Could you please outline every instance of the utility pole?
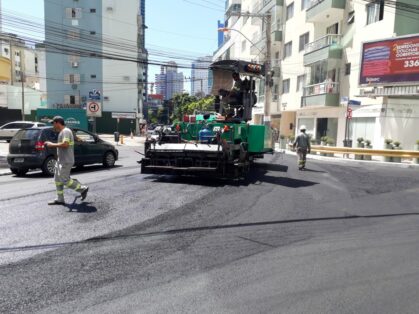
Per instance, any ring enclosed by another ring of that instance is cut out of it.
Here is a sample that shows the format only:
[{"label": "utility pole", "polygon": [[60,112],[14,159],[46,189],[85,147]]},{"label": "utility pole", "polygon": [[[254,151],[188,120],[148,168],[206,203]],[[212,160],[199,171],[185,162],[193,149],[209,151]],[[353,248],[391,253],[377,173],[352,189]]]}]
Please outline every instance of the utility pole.
[{"label": "utility pole", "polygon": [[272,24],[271,19],[272,19],[271,14],[266,14],[266,43],[265,66],[265,94],[264,117],[264,125],[270,126],[271,119],[270,112],[271,103],[272,97],[272,80],[271,73],[272,75],[271,68],[271,28]]},{"label": "utility pole", "polygon": [[25,121],[25,99],[24,82],[24,74],[21,68],[21,82],[22,94],[21,92],[22,100],[22,106],[21,111],[22,117],[22,121]]}]

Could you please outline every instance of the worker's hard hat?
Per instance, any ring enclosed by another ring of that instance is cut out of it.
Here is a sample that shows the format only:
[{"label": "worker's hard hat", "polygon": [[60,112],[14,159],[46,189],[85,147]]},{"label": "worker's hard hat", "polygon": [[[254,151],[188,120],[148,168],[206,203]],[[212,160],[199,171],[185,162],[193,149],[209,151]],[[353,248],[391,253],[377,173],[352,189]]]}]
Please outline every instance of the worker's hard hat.
[{"label": "worker's hard hat", "polygon": [[305,125],[301,125],[303,126],[300,126],[300,130],[306,130],[306,126]]}]

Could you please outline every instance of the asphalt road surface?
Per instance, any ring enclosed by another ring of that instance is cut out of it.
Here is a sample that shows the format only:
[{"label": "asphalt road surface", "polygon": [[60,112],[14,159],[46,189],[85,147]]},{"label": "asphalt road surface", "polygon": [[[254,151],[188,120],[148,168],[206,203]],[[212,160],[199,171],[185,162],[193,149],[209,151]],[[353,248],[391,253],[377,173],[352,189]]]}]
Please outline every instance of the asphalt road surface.
[{"label": "asphalt road surface", "polygon": [[121,159],[118,167],[110,170],[92,166],[72,174],[81,181],[90,185],[91,189],[85,203],[72,203],[75,195],[66,191],[68,206],[48,207],[45,203],[54,197],[53,180],[34,173],[25,178],[6,176],[0,178],[0,312],[7,313],[418,313],[419,303],[419,170],[368,164],[364,166],[341,162],[309,161],[309,171],[297,171],[295,157],[277,154],[258,161],[247,180],[237,182],[200,178],[142,175],[135,161],[139,158],[130,147],[120,148]]}]

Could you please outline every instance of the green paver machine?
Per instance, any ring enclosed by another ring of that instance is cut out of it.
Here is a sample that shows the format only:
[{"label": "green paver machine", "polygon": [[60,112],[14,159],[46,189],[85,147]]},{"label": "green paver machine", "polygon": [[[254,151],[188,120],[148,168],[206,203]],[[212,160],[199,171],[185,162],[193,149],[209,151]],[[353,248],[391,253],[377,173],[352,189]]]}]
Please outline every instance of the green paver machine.
[{"label": "green paver machine", "polygon": [[[210,112],[192,115],[185,115],[182,122],[178,122],[174,124],[175,131],[168,134],[162,133],[158,139],[146,140],[144,156],[140,162],[142,173],[151,174],[204,175],[213,175],[224,178],[239,178],[245,176],[255,158],[262,158],[265,153],[273,153],[274,143],[271,128],[265,125],[253,125],[248,123],[252,118],[252,109],[256,102],[255,87],[255,79],[262,77],[264,72],[263,65],[241,61],[229,60],[214,62],[210,67],[213,75],[213,82],[212,94],[215,95],[214,112]],[[239,75],[241,80],[232,88],[233,76]]]}]

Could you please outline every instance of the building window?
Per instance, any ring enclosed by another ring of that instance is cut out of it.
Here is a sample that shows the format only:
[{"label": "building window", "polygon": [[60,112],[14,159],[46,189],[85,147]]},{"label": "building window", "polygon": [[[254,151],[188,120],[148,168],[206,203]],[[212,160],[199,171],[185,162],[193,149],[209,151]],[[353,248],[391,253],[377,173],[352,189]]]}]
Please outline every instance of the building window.
[{"label": "building window", "polygon": [[294,2],[293,2],[287,6],[286,11],[286,20],[287,20],[291,19],[294,15]]},{"label": "building window", "polygon": [[345,66],[345,75],[350,75],[351,73],[351,63],[346,63]]},{"label": "building window", "polygon": [[90,77],[93,79],[97,78],[96,77],[96,75],[92,74]]},{"label": "building window", "polygon": [[76,104],[76,97],[74,95],[70,95],[70,104]]},{"label": "building window", "polygon": [[282,90],[282,94],[284,94],[289,93],[290,89],[290,79],[285,79],[287,80],[283,80]]},{"label": "building window", "polygon": [[284,59],[291,56],[292,52],[292,41],[291,41],[287,43],[286,43],[284,47]]},{"label": "building window", "polygon": [[64,83],[67,84],[80,84],[80,74],[66,74],[64,77]]},{"label": "building window", "polygon": [[9,49],[8,48],[4,48],[4,53],[8,55],[9,53]]},{"label": "building window", "polygon": [[352,11],[348,13],[347,25],[348,24],[353,24],[355,21],[355,11]]},{"label": "building window", "polygon": [[275,84],[273,89],[272,100],[273,101],[278,101],[279,97],[279,85],[277,84]]},{"label": "building window", "polygon": [[299,41],[299,52],[303,51],[305,49],[305,45],[309,43],[309,32],[306,33],[300,36]]},{"label": "building window", "polygon": [[302,91],[305,85],[306,77],[306,75],[299,75],[297,78],[297,86],[296,90],[297,92]]},{"label": "building window", "polygon": [[383,20],[384,14],[384,0],[376,0],[366,5],[367,15],[367,25]]},{"label": "building window", "polygon": [[326,33],[329,34],[339,34],[339,23],[336,23],[332,25],[328,27],[327,26]]},{"label": "building window", "polygon": [[90,11],[90,13],[96,13],[96,9],[95,8],[91,8]]},{"label": "building window", "polygon": [[310,1],[311,0],[301,0],[301,10],[307,9],[309,7]]},{"label": "building window", "polygon": [[97,33],[94,31],[90,31],[91,36],[92,35],[95,35]]},{"label": "building window", "polygon": [[66,8],[66,18],[69,19],[80,19],[82,16],[82,9],[80,8]]}]

